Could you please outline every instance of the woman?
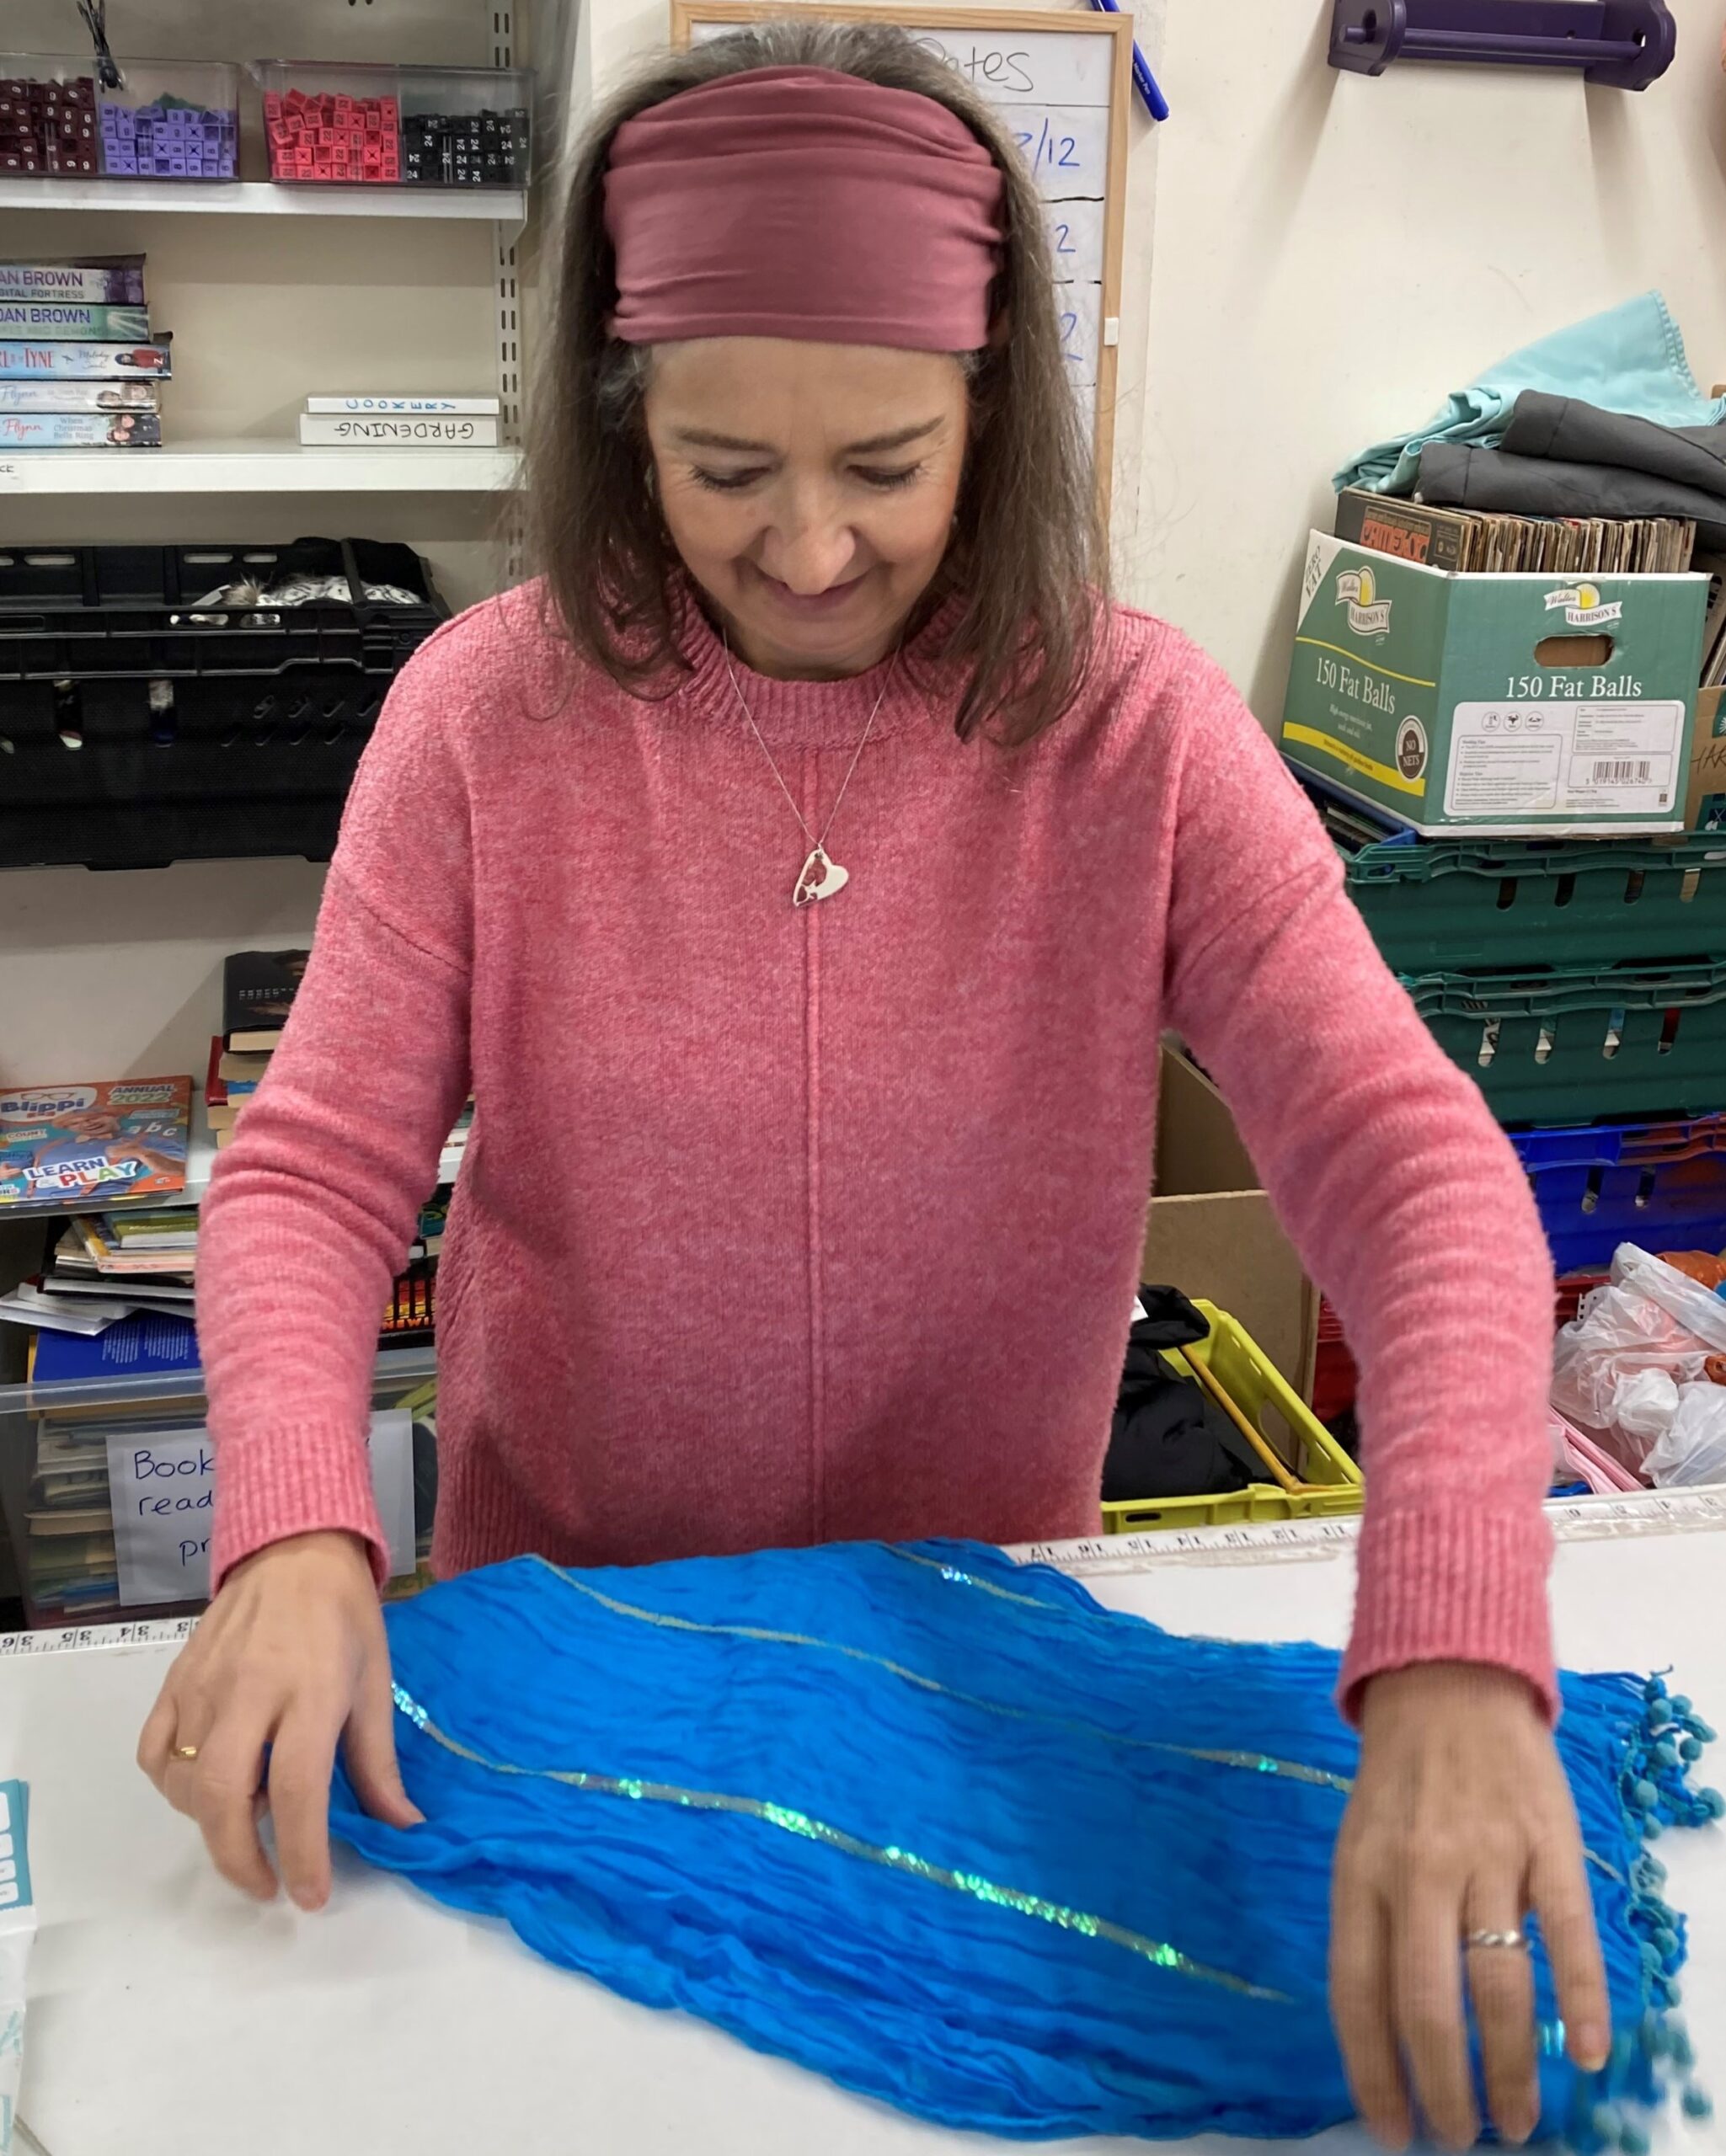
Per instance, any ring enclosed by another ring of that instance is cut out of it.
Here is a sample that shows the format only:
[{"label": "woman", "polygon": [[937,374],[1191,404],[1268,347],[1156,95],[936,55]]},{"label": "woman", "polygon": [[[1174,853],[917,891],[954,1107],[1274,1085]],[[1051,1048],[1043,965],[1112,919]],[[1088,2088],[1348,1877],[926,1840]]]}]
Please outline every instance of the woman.
[{"label": "woman", "polygon": [[325,1796],[339,1742],[365,1802],[402,1824],[364,1436],[377,1310],[469,1084],[478,1108],[442,1266],[441,1570],[530,1550],[587,1565],[826,1540],[963,1534],[1006,1542],[1091,1530],[1143,1228],[1160,1032],[1176,1027],[1221,1082],[1286,1221],[1360,1349],[1371,1495],[1345,1698],[1365,1747],[1336,1890],[1335,2006],[1364,2116],[1388,2142],[1408,2138],[1413,2100],[1454,2145],[1476,2131],[1462,2030],[1464,1963],[1483,2025],[1492,2111],[1512,2139],[1535,2123],[1530,1968],[1515,1945],[1463,1941],[1542,1915],[1579,2057],[1604,2057],[1606,2017],[1577,1830],[1551,1742],[1544,1390],[1552,1285],[1526,1189],[1476,1091],[1437,1051],[1344,896],[1331,846],[1223,676],[1167,626],[1097,600],[1103,576],[1035,193],[986,108],[895,33],[779,25],[660,61],[601,122],[574,184],[532,490],[547,579],[448,624],[403,671],[356,781],[294,1017],[205,1208],[200,1321],[221,1471],[214,1603],[144,1732],[142,1762],[242,1887],[275,1891],[254,1821],[265,1776],[285,1883],[306,1907],[328,1893]]}]

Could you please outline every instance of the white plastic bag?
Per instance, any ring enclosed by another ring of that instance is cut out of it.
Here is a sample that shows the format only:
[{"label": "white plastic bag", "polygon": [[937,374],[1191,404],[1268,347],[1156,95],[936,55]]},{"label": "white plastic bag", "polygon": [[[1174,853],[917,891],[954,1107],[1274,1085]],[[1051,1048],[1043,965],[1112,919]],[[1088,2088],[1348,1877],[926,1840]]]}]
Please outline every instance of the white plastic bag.
[{"label": "white plastic bag", "polygon": [[1642,1470],[1659,1486],[1696,1486],[1726,1482],[1726,1388],[1707,1382],[1681,1386],[1677,1406],[1667,1428],[1644,1457]]},{"label": "white plastic bag", "polygon": [[1631,1470],[1642,1472],[1652,1448],[1667,1438],[1681,1407],[1683,1389],[1699,1385],[1709,1353],[1726,1352],[1726,1301],[1657,1257],[1628,1243],[1618,1246],[1608,1283],[1584,1298],[1577,1319],[1560,1331],[1555,1347],[1551,1404]]}]

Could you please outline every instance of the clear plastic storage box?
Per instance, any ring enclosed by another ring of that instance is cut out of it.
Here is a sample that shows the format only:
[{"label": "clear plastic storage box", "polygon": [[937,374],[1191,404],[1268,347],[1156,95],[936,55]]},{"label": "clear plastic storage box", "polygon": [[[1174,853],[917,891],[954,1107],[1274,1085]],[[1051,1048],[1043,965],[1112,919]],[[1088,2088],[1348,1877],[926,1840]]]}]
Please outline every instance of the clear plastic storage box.
[{"label": "clear plastic storage box", "polygon": [[96,103],[103,173],[110,178],[233,181],[238,173],[239,68],[228,63],[120,61],[124,86],[114,91],[98,86]]},{"label": "clear plastic storage box", "polygon": [[521,189],[528,182],[533,77],[529,71],[380,65],[345,65],[270,61],[251,63],[261,92],[271,179],[280,183]]},{"label": "clear plastic storage box", "polygon": [[232,181],[238,175],[239,70],[227,63],[120,60],[123,85],[116,89],[100,85],[89,56],[0,54],[0,175]]},{"label": "clear plastic storage box", "polygon": [[89,56],[0,54],[0,177],[27,175],[93,177],[100,173],[100,150],[94,64]]},{"label": "clear plastic storage box", "polygon": [[[0,1386],[0,1501],[28,1622],[33,1628],[100,1624],[186,1614],[203,1607],[213,1483],[204,1427],[208,1409],[200,1371]],[[391,1459],[402,1552],[390,1591],[399,1593],[424,1582],[436,1498],[436,1356],[428,1345],[382,1351],[373,1376],[373,1417],[393,1417],[395,1450]],[[151,1514],[144,1523],[116,1521],[116,1506]],[[404,1443],[412,1491],[401,1487]],[[386,1534],[391,1534],[391,1505],[382,1512]]]}]

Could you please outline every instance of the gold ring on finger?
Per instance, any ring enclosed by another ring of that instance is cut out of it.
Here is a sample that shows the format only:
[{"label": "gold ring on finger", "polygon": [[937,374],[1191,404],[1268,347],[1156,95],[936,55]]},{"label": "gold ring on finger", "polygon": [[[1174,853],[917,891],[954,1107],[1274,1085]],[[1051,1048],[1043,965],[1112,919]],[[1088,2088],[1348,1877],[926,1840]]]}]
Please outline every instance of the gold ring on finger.
[{"label": "gold ring on finger", "polygon": [[173,1755],[175,1758],[188,1763],[194,1762],[200,1757],[200,1747],[195,1744],[175,1746]]}]

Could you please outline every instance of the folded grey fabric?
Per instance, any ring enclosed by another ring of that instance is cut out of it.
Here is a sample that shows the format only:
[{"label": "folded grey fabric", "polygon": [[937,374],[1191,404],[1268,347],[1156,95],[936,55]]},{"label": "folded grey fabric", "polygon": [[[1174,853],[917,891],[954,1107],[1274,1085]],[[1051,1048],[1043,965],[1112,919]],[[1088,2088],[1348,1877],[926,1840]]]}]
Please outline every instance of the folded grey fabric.
[{"label": "folded grey fabric", "polygon": [[1646,473],[1726,498],[1726,423],[1681,427],[1667,427],[1634,414],[1609,411],[1578,399],[1529,390],[1518,398],[1499,449],[1507,453],[1570,463],[1605,465]]},{"label": "folded grey fabric", "polygon": [[1418,498],[1430,504],[1537,517],[1607,518],[1665,517],[1695,520],[1699,548],[1710,552],[1726,552],[1726,489],[1716,492],[1649,472],[1610,463],[1568,462],[1434,441],[1420,451]]}]

